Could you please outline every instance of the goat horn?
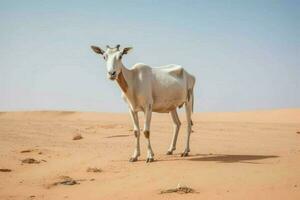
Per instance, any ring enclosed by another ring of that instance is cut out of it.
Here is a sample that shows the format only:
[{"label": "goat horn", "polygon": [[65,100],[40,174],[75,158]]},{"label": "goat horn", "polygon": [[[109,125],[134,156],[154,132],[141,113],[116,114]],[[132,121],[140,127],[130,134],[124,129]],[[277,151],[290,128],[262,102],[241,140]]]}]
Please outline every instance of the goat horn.
[{"label": "goat horn", "polygon": [[106,45],[107,48],[112,48],[108,45]]},{"label": "goat horn", "polygon": [[115,49],[116,47],[118,51],[120,47],[120,44],[118,44],[119,45],[116,45]]}]

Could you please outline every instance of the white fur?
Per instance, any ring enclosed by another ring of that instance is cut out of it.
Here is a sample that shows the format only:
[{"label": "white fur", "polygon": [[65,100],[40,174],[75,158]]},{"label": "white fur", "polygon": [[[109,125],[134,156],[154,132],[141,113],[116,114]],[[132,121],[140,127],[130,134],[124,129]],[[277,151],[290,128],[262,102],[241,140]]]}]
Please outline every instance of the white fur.
[{"label": "white fur", "polygon": [[[193,98],[194,100],[193,90],[195,82],[195,78],[187,72],[180,66],[176,65],[168,65],[156,68],[152,68],[142,63],[135,64],[131,69],[127,69],[122,63],[122,56],[128,52],[128,49],[119,50],[119,48],[108,48],[103,54],[105,58],[109,79],[117,79],[121,72],[128,86],[126,92],[121,86],[122,96],[129,106],[130,113],[134,126],[134,131],[136,138],[136,145],[131,161],[136,161],[140,155],[140,144],[139,140],[140,136],[140,131],[137,112],[141,111],[145,113],[144,133],[150,133],[150,125],[152,112],[165,113],[170,113],[174,126],[173,138],[167,154],[171,154],[176,148],[176,143],[179,130],[181,124],[177,114],[176,108],[185,105],[188,128],[187,129],[187,134],[186,147],[182,155],[183,156],[187,156],[190,150],[189,145],[189,141],[191,130],[192,121],[191,120],[191,115],[193,107]],[[148,148],[147,162],[153,161],[153,153],[150,142],[150,137],[146,137],[147,141],[147,150]],[[99,52],[95,50],[96,47],[92,47],[97,54]],[[110,75],[115,71],[115,76]]]}]

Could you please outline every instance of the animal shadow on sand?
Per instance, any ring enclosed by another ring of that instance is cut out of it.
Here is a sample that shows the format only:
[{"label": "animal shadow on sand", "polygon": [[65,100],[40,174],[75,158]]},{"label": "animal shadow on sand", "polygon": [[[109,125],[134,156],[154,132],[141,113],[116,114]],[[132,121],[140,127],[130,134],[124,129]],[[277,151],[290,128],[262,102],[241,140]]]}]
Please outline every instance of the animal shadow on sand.
[{"label": "animal shadow on sand", "polygon": [[124,137],[128,137],[132,135],[128,134],[124,134],[122,135],[115,135],[104,137],[107,138],[111,138]]},{"label": "animal shadow on sand", "polygon": [[277,158],[280,156],[274,155],[239,155],[221,154],[197,154],[188,159],[188,160],[193,161],[211,161],[225,163],[237,163],[235,162],[243,163],[258,164],[262,164],[257,162],[252,162],[250,161],[261,160],[271,158]]}]

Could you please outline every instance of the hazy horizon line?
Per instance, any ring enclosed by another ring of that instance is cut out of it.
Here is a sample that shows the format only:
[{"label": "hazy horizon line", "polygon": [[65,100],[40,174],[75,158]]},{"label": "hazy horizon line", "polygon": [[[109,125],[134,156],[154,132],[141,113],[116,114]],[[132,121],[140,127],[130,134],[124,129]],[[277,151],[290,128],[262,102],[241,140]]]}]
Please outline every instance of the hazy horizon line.
[{"label": "hazy horizon line", "polygon": [[[127,114],[128,112],[119,111],[121,112],[112,111],[110,112],[104,111],[93,111],[75,110],[77,109],[72,110],[68,110],[46,109],[38,109],[34,110],[0,110],[0,115],[1,113],[24,112],[58,112],[69,113],[67,112],[74,113],[111,113],[120,114],[122,113]],[[194,114],[197,113],[230,113],[247,112],[266,111],[285,110],[295,110],[300,109],[300,107],[283,107],[279,108],[270,108],[252,109],[244,109],[237,111],[201,111],[193,112]],[[163,114],[168,114],[166,113],[162,113],[154,112],[152,113]],[[178,109],[179,113],[185,109]]]}]

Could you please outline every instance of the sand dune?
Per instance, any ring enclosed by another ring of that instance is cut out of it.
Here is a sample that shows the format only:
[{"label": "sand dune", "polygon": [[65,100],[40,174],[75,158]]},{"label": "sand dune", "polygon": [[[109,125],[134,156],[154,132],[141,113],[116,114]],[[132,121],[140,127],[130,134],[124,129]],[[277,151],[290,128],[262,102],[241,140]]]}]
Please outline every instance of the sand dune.
[{"label": "sand dune", "polygon": [[[28,112],[0,112],[0,199],[146,199],[300,199],[300,109],[284,109],[278,110],[228,113],[194,113],[193,118],[194,124],[191,143],[191,157],[181,158],[179,153],[184,149],[185,126],[185,118],[181,116],[183,123],[178,140],[178,146],[175,154],[170,156],[165,155],[172,136],[172,124],[167,114],[154,114],[151,135],[156,162],[149,164],[145,163],[146,151],[145,142],[142,136],[142,154],[139,162],[129,164],[128,160],[133,150],[134,143],[130,118],[128,114],[48,111]],[[194,192],[189,194],[169,193],[161,193],[161,191],[174,191],[169,189],[176,188],[178,184],[192,188]],[[74,136],[80,134],[83,138],[78,140],[73,140]]]}]

